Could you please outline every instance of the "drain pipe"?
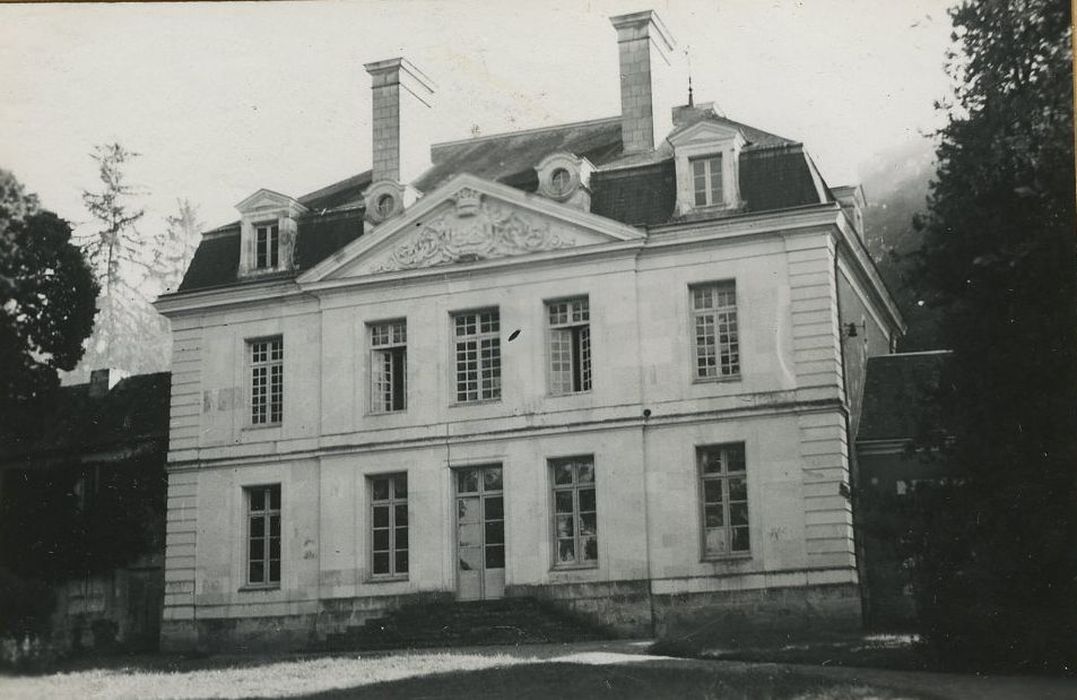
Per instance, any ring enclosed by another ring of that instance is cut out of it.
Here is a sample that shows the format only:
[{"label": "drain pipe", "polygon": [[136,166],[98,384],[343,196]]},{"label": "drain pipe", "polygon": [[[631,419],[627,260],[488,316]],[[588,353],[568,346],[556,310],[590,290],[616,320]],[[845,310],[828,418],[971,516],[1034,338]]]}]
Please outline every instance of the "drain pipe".
[{"label": "drain pipe", "polygon": [[649,510],[647,431],[651,410],[646,408],[647,398],[646,379],[643,360],[643,346],[640,333],[643,326],[640,311],[639,261],[643,250],[642,245],[635,253],[633,266],[637,341],[638,375],[640,397],[640,404],[642,408],[641,439],[641,451],[643,487],[642,491],[643,503],[643,515],[647,580],[647,595],[650,614],[651,637],[655,638],[656,624],[653,585],[653,575],[651,549],[651,536]]}]

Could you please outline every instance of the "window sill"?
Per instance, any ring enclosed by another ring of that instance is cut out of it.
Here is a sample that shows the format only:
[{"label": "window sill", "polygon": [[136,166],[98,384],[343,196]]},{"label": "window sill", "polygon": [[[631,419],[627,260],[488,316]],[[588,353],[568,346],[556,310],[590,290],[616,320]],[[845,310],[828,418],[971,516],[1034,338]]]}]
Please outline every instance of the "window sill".
[{"label": "window sill", "polygon": [[366,584],[391,583],[400,582],[405,582],[409,580],[409,576],[405,574],[406,575],[385,575],[369,576],[364,579],[363,583]]},{"label": "window sill", "polygon": [[705,563],[718,563],[734,561],[743,561],[752,559],[752,556],[751,552],[739,552],[722,555],[705,556],[700,560]]},{"label": "window sill", "polygon": [[237,590],[240,592],[254,592],[277,591],[281,589],[280,583],[274,583],[272,584],[250,584],[242,586]]},{"label": "window sill", "polygon": [[732,383],[741,381],[743,375],[738,374],[734,375],[713,377],[694,377],[692,384],[698,384]]},{"label": "window sill", "polygon": [[572,564],[556,565],[550,568],[551,573],[562,572],[566,572],[586,570],[595,570],[599,568],[598,562],[594,563],[578,564]]},{"label": "window sill", "polygon": [[254,424],[248,424],[242,427],[241,430],[246,431],[253,431],[276,428],[281,428],[283,424],[282,422],[274,422],[276,423]]},{"label": "window sill", "polygon": [[473,401],[451,403],[448,408],[457,408],[495,404],[500,403],[502,399],[498,398],[496,399],[484,399]]},{"label": "window sill", "polygon": [[407,408],[389,411],[369,411],[364,414],[364,417],[371,418],[375,418],[385,416],[405,415],[407,412]]},{"label": "window sill", "polygon": [[590,395],[594,389],[587,389],[589,390],[578,391],[563,393],[549,393],[547,398],[562,398],[582,396]]}]

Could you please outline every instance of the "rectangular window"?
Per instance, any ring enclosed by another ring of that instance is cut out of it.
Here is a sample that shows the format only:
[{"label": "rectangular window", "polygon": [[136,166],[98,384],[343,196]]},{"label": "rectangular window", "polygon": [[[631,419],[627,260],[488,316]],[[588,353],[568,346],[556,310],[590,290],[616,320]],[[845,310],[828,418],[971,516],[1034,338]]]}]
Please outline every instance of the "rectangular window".
[{"label": "rectangular window", "polygon": [[265,425],[276,424],[282,422],[283,398],[283,342],[281,337],[250,341],[251,391],[251,424],[256,425]]},{"label": "rectangular window", "polygon": [[374,576],[406,576],[408,572],[408,527],[407,474],[393,474],[369,478],[371,501],[371,571]]},{"label": "rectangular window", "polygon": [[717,155],[704,158],[690,160],[692,171],[695,206],[702,206],[724,204],[722,181],[722,155]]},{"label": "rectangular window", "polygon": [[552,459],[548,462],[552,471],[554,556],[554,566],[597,566],[597,516],[594,465],[592,456],[566,458]]},{"label": "rectangular window", "polygon": [[251,487],[246,489],[248,517],[248,552],[247,585],[266,586],[279,583],[281,579],[281,486],[277,485]]},{"label": "rectangular window", "polygon": [[750,552],[750,547],[745,452],[743,443],[729,444],[697,447],[697,459],[702,491],[703,550],[704,558],[720,557],[733,554],[745,554]]},{"label": "rectangular window", "polygon": [[583,298],[547,303],[550,340],[550,368],[551,394],[558,395],[587,391],[591,390],[591,352],[588,298]]},{"label": "rectangular window", "polygon": [[407,337],[405,319],[374,324],[370,325],[371,363],[371,411],[379,413],[405,410],[406,406]]},{"label": "rectangular window", "polygon": [[468,402],[501,398],[501,373],[499,312],[497,308],[457,314],[453,316],[454,326],[456,361],[456,402]]},{"label": "rectangular window", "polygon": [[725,282],[690,287],[695,338],[695,375],[697,379],[727,378],[739,375],[739,348],[735,282]]},{"label": "rectangular window", "polygon": [[272,269],[278,267],[279,257],[279,232],[278,223],[255,225],[255,268],[260,269]]}]

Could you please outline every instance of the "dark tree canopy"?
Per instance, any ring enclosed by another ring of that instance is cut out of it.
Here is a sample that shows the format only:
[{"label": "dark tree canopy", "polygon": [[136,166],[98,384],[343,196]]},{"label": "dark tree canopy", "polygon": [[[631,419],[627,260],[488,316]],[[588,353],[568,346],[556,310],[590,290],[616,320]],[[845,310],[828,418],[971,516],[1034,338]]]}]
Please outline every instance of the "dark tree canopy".
[{"label": "dark tree canopy", "polygon": [[942,335],[954,354],[941,399],[955,427],[949,465],[961,481],[935,494],[914,528],[917,597],[927,636],[942,653],[978,658],[982,663],[1061,667],[1075,659],[1075,575],[1074,488],[1077,459],[1077,248],[1075,217],[1072,47],[1069,4],[1055,0],[984,0],[962,3],[950,12],[958,48],[948,66],[958,86],[937,150],[938,170],[921,226],[925,239],[920,271],[922,298],[942,313]]},{"label": "dark tree canopy", "polygon": [[71,227],[52,212],[37,210],[36,198],[11,196],[22,189],[10,174],[0,171],[0,269],[0,404],[6,412],[16,404],[30,400],[57,384],[57,370],[72,370],[82,356],[82,343],[92,330],[95,311],[94,301],[98,288],[79,248],[71,243]]}]

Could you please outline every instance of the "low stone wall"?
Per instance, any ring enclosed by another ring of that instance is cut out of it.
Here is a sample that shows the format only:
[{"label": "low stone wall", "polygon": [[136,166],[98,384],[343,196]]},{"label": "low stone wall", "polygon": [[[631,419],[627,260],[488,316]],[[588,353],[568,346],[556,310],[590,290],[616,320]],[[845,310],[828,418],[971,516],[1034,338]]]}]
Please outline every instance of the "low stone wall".
[{"label": "low stone wall", "polygon": [[[507,597],[532,597],[619,637],[651,637],[729,646],[740,644],[754,637],[781,634],[790,636],[822,630],[829,632],[860,630],[862,623],[858,585],[849,583],[742,590],[663,594],[651,594],[651,583],[645,580],[611,582],[508,586]],[[323,600],[317,613],[268,617],[214,618],[183,621],[172,620],[163,622],[161,648],[167,651],[197,650],[211,653],[261,651],[291,651],[309,649],[325,641],[328,635],[362,625],[365,621],[410,604],[451,603],[455,598],[451,592],[431,592],[407,595]]]},{"label": "low stone wall", "polygon": [[649,581],[638,580],[607,582],[542,585],[519,585],[506,587],[506,595],[513,597],[534,597],[572,614],[591,624],[597,624],[613,636],[622,637],[649,637],[652,633],[652,617]]},{"label": "low stone wall", "polygon": [[778,634],[793,637],[809,633],[854,631],[862,628],[861,602],[858,585],[850,583],[760,589],[653,595],[656,637],[666,640],[688,640],[718,645],[734,646],[752,638]]},{"label": "low stone wall", "polygon": [[362,625],[366,620],[377,618],[404,605],[430,603],[453,600],[452,593],[424,592],[419,594],[329,599],[323,600],[317,613],[276,616],[224,617],[203,618],[194,620],[165,620],[162,625],[161,638],[161,651],[186,651],[195,650],[207,653],[243,653],[257,651],[295,651],[309,649],[323,642],[329,634],[343,632],[349,627]]}]

